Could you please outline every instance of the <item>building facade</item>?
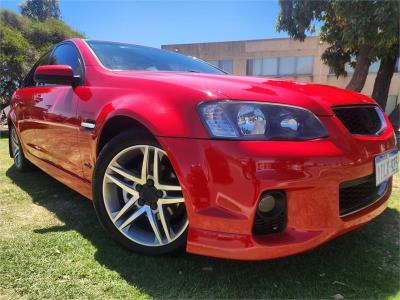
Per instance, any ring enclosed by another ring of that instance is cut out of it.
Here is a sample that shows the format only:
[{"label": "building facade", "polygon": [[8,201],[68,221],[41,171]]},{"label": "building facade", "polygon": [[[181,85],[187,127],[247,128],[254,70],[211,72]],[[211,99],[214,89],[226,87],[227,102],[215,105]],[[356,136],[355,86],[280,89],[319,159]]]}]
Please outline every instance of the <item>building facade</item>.
[{"label": "building facade", "polygon": [[[318,37],[308,37],[302,42],[287,38],[225,42],[166,45],[161,46],[165,49],[196,57],[206,61],[232,74],[239,75],[274,77],[279,77],[307,82],[314,82],[336,86],[344,88],[351,79],[352,67],[346,66],[348,76],[337,78],[327,65],[323,64],[321,56],[327,46],[321,42]],[[392,78],[386,110],[397,128],[399,120],[400,78],[400,66],[399,61],[397,61],[395,73]],[[362,93],[366,95],[371,96],[376,75],[380,64],[376,62],[370,66],[369,73],[364,87]]]}]

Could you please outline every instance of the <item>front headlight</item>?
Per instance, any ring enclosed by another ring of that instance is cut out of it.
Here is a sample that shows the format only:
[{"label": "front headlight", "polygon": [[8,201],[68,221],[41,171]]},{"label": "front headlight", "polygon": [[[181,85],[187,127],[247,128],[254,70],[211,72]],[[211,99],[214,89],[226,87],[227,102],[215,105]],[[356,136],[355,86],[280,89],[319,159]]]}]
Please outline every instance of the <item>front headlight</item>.
[{"label": "front headlight", "polygon": [[327,133],[324,127],[318,118],[310,111],[304,108],[281,104],[244,101],[212,101],[199,104],[199,110],[201,117],[211,136],[215,138],[255,140],[307,140],[325,137]]}]

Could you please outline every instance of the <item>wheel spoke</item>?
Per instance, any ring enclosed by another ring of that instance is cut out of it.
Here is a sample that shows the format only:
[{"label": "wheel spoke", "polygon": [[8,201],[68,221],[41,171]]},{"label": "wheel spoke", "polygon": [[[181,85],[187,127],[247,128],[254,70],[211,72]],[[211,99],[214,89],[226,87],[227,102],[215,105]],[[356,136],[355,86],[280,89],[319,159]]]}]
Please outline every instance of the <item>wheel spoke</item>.
[{"label": "wheel spoke", "polygon": [[146,208],[144,206],[139,209],[133,214],[122,223],[118,228],[121,230],[123,229],[129,225],[136,219],[144,213],[146,212]]},{"label": "wheel spoke", "polygon": [[108,174],[106,173],[105,175],[107,179],[108,179],[125,191],[130,194],[134,196],[138,196],[138,192],[133,189],[133,188],[123,181],[110,174]]},{"label": "wheel spoke", "polygon": [[138,199],[138,197],[136,196],[132,196],[132,198],[122,207],[120,211],[116,213],[117,214],[113,217],[113,221],[114,223],[120,219],[126,212],[128,210],[135,204]]},{"label": "wheel spoke", "polygon": [[182,197],[172,198],[173,197],[169,198],[162,198],[158,200],[158,204],[159,203],[162,205],[173,204],[182,203],[184,202],[184,198]]},{"label": "wheel spoke", "polygon": [[20,152],[19,148],[17,147],[16,147],[12,150],[14,150],[13,153],[13,154],[15,158],[19,156]]},{"label": "wheel spoke", "polygon": [[175,186],[171,185],[164,185],[160,183],[159,178],[159,153],[163,153],[156,149],[155,147],[154,152],[153,172],[153,178],[155,187],[160,190],[171,191],[181,191],[181,187],[179,185]]},{"label": "wheel spoke", "polygon": [[13,142],[15,146],[18,146],[19,144],[16,134],[16,133],[15,129],[14,129],[11,135],[12,142]]},{"label": "wheel spoke", "polygon": [[159,182],[158,173],[159,175],[158,166],[158,149],[156,148],[154,148],[153,169],[153,178],[155,187],[159,189]]},{"label": "wheel spoke", "polygon": [[158,187],[157,188],[161,190],[170,191],[181,191],[181,187],[180,186],[164,185],[158,184]]},{"label": "wheel spoke", "polygon": [[15,138],[15,136],[11,138],[11,141],[14,145],[14,147],[18,147],[18,142]]},{"label": "wheel spoke", "polygon": [[169,243],[171,241],[170,230],[169,222],[166,219],[164,212],[164,208],[162,204],[160,203],[158,203],[158,209],[161,223],[166,237]]},{"label": "wheel spoke", "polygon": [[146,145],[144,150],[143,157],[141,172],[141,179],[140,183],[143,184],[145,184],[147,180],[148,171],[149,153],[149,147],[147,146]]},{"label": "wheel spoke", "polygon": [[12,149],[14,153],[15,151],[18,147],[17,143],[16,145],[15,143],[12,139],[11,143]]},{"label": "wheel spoke", "polygon": [[126,169],[122,167],[118,164],[117,163],[115,164],[110,166],[109,169],[110,169],[116,173],[133,182],[142,184],[142,180],[131,172]]},{"label": "wheel spoke", "polygon": [[157,222],[154,215],[152,211],[149,207],[146,207],[146,211],[147,217],[149,221],[154,233],[156,238],[160,244],[163,244],[160,232],[158,227]]}]

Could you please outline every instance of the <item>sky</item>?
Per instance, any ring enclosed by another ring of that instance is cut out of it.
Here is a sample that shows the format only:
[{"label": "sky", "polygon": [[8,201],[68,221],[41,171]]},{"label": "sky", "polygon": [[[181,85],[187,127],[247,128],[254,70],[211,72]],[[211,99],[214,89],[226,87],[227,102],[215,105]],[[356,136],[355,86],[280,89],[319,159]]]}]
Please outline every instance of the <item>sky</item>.
[{"label": "sky", "polygon": [[[230,41],[268,38],[287,37],[286,33],[277,33],[275,29],[276,19],[279,12],[278,0],[270,0],[258,1],[248,0],[226,1],[222,0],[206,1],[193,0],[181,1],[167,0],[163,1],[111,0],[60,0],[60,7],[63,20],[75,29],[85,34],[88,38],[132,43],[156,47],[166,44],[176,44],[200,42]],[[18,12],[20,0],[0,0],[0,7]]]}]

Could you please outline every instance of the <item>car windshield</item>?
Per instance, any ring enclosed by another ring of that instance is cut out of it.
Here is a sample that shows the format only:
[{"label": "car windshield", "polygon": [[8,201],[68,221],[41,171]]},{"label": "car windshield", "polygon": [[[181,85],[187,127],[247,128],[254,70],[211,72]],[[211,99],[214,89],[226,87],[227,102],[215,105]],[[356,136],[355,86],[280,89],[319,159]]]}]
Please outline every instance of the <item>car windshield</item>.
[{"label": "car windshield", "polygon": [[148,47],[129,44],[117,43],[112,42],[92,41],[86,41],[100,61],[106,68],[114,70],[135,70],[158,71],[194,72],[199,73],[224,74],[226,73],[198,59],[169,51]]}]

